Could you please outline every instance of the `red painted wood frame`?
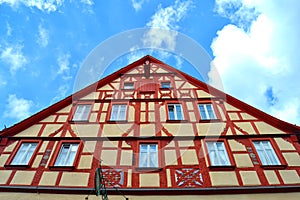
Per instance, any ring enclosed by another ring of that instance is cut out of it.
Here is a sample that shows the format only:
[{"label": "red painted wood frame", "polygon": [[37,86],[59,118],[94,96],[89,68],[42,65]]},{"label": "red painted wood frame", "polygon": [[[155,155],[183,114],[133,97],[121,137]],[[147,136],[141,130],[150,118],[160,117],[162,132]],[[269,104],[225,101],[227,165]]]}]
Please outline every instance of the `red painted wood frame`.
[{"label": "red painted wood frame", "polygon": [[[287,166],[287,163],[283,157],[283,156],[280,151],[279,148],[276,143],[272,138],[250,138],[251,144],[253,150],[256,155],[261,167],[264,168],[283,168]],[[269,141],[275,153],[281,164],[282,165],[264,165],[262,164],[261,159],[255,147],[253,142],[255,142],[256,141]]]},{"label": "red painted wood frame", "polygon": [[[20,140],[12,152],[5,165],[5,167],[22,167],[26,168],[31,166],[37,154],[42,143],[42,141],[40,140]],[[11,163],[16,155],[20,148],[23,143],[37,143],[37,145],[29,161],[26,165],[11,165]]]},{"label": "red painted wood frame", "polygon": [[[63,140],[61,141],[57,144],[53,154],[50,161],[49,166],[50,169],[61,170],[72,170],[76,168],[78,164],[80,155],[81,155],[81,151],[83,146],[83,141],[81,140]],[[61,149],[63,144],[79,144],[78,147],[75,158],[74,157],[73,165],[71,166],[55,166],[55,162]]]}]

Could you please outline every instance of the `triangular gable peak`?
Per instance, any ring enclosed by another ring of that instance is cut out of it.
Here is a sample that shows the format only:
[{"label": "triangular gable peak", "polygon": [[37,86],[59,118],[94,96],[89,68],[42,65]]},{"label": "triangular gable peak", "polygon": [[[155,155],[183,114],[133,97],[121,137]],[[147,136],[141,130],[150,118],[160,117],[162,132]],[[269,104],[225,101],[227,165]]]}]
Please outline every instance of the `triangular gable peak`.
[{"label": "triangular gable peak", "polygon": [[[220,132],[225,135],[230,135],[234,134],[239,135],[267,133],[300,133],[300,127],[279,120],[208,85],[164,63],[150,56],[146,56],[104,78],[38,113],[11,127],[1,131],[1,136],[6,137],[15,135],[36,137],[37,136],[60,136],[71,137],[78,136],[78,130],[74,125],[66,126],[70,121],[77,105],[88,103],[92,103],[92,107],[89,119],[90,124],[85,124],[79,127],[85,130],[86,127],[91,132],[85,132],[85,136],[99,136],[99,126],[98,122],[105,123],[109,118],[111,102],[119,103],[130,102],[129,110],[131,113],[135,112],[135,103],[142,99],[150,101],[168,101],[169,98],[173,101],[169,103],[180,102],[189,99],[197,100],[200,102],[213,102],[220,122],[214,122],[214,131]],[[154,111],[154,104],[151,106],[144,104],[140,104],[141,112],[141,118],[146,124],[150,120],[157,120]],[[197,107],[188,101],[185,105],[187,118],[192,122],[199,122],[199,112]],[[134,128],[129,125],[118,125],[123,127],[121,135],[134,136],[132,131]],[[197,128],[198,134],[202,134],[206,135],[207,128],[205,124],[198,123]],[[169,136],[170,132],[165,126],[159,131],[161,135]],[[162,114],[162,107],[159,111],[163,120],[167,120],[167,116]],[[136,120],[132,114],[128,119],[132,122]],[[231,124],[229,129],[229,120]]]}]

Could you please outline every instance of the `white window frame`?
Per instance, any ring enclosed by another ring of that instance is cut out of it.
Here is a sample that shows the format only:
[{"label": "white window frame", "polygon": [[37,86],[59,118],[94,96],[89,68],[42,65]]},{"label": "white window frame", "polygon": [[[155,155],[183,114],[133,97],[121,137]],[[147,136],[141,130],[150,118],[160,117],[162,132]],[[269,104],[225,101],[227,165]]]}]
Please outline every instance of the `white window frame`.
[{"label": "white window frame", "polygon": [[139,153],[139,167],[142,168],[157,168],[159,167],[158,158],[158,144],[154,143],[149,143],[145,144],[140,144]]},{"label": "white window frame", "polygon": [[79,147],[79,143],[62,143],[60,150],[57,156],[55,161],[54,166],[73,166],[77,153]]},{"label": "white window frame", "polygon": [[133,90],[134,88],[134,83],[132,82],[125,82],[123,86],[123,89]]},{"label": "white window frame", "polygon": [[23,142],[20,146],[11,163],[9,164],[14,165],[28,165],[28,164],[34,153],[38,145],[37,141],[36,143]]},{"label": "white window frame", "polygon": [[[182,105],[180,104],[169,104],[167,105],[168,109],[168,116],[169,120],[180,120],[184,120],[184,115],[182,109]],[[172,119],[173,114],[172,116],[170,109],[171,107],[173,108],[174,118],[175,119]]]},{"label": "white window frame", "polygon": [[266,140],[256,140],[258,141],[253,141],[253,144],[260,159],[262,165],[281,165],[281,163],[270,141]]},{"label": "white window frame", "polygon": [[[217,119],[215,114],[213,104],[198,104],[198,106],[200,114],[201,120],[208,120]],[[202,106],[203,110],[201,108]]]},{"label": "white window frame", "polygon": [[78,104],[76,107],[76,109],[72,118],[73,121],[87,121],[91,110],[92,105],[90,104]]},{"label": "white window frame", "polygon": [[124,121],[126,120],[127,112],[127,104],[113,104],[112,107],[110,116],[110,120],[113,121]]},{"label": "white window frame", "polygon": [[231,166],[231,164],[228,153],[226,149],[224,141],[206,141],[206,145],[208,150],[209,159],[210,159],[211,166]]}]

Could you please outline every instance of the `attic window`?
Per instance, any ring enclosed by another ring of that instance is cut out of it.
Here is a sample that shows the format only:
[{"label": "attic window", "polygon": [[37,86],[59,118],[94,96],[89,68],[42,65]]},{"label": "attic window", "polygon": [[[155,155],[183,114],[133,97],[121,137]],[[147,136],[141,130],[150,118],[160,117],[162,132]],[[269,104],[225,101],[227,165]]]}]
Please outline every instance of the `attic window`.
[{"label": "attic window", "polygon": [[76,108],[75,112],[72,118],[73,121],[86,121],[88,120],[91,108],[91,104],[78,104],[76,107]]},{"label": "attic window", "polygon": [[134,89],[134,83],[132,82],[125,82],[124,85],[123,89],[127,89],[130,90]]},{"label": "attic window", "polygon": [[72,166],[74,165],[74,161],[76,156],[79,144],[80,143],[63,143],[61,147],[60,151],[55,162],[54,166]]},{"label": "attic window", "polygon": [[169,82],[161,82],[161,88],[164,89],[171,88],[171,83]]},{"label": "attic window", "polygon": [[34,151],[35,151],[38,144],[39,143],[29,143],[25,142],[21,144],[18,150],[11,163],[11,165],[28,165],[28,164],[30,160],[33,155]]}]

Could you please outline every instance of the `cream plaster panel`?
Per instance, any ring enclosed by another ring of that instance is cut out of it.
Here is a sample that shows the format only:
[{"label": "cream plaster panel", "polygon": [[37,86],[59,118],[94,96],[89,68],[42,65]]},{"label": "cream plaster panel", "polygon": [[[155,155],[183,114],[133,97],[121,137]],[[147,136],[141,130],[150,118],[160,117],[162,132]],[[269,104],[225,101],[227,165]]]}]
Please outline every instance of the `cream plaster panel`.
[{"label": "cream plaster panel", "polygon": [[103,141],[102,146],[105,148],[116,148],[117,150],[119,141],[114,141],[106,140],[108,141]]},{"label": "cream plaster panel", "polygon": [[57,113],[69,113],[71,109],[72,105],[68,105],[70,106],[67,106],[64,108],[58,111]]},{"label": "cream plaster panel", "polygon": [[198,123],[197,126],[197,130],[200,136],[207,135],[219,135],[223,132],[225,127],[226,127],[226,124],[222,122],[218,123]]},{"label": "cream plaster panel", "polygon": [[17,144],[19,142],[16,141],[14,142],[8,146],[6,148],[5,146],[4,152],[12,152]]},{"label": "cream plaster panel", "polygon": [[125,73],[127,74],[139,74],[139,71],[136,69],[134,69],[128,72]]},{"label": "cream plaster panel", "polygon": [[223,110],[220,106],[221,105],[217,105],[217,109],[218,109],[221,116],[221,119],[225,121],[227,120]]},{"label": "cream plaster panel", "polygon": [[197,164],[199,163],[197,157],[196,151],[192,149],[193,150],[189,150],[188,149],[184,150],[180,150],[181,157],[182,161],[182,164],[186,165],[190,165]]},{"label": "cream plaster panel", "polygon": [[189,117],[191,122],[196,122],[196,119],[195,112],[189,112]]},{"label": "cream plaster panel", "polygon": [[208,98],[215,97],[210,94],[202,90],[198,90],[196,91],[197,93],[198,98]]},{"label": "cream plaster panel", "polygon": [[130,169],[128,169],[127,174],[127,187],[132,187],[132,170]]},{"label": "cream plaster panel", "polygon": [[[172,186],[171,175],[170,169],[166,169],[167,181],[167,187],[171,187]],[[173,198],[172,197],[172,199],[173,199]]]},{"label": "cream plaster panel", "polygon": [[60,115],[57,120],[57,122],[66,122],[68,119],[68,115]]},{"label": "cream plaster panel", "polygon": [[192,124],[182,123],[173,123],[171,124],[163,124],[163,125],[168,131],[170,133],[174,136],[193,136],[195,135],[193,129]]},{"label": "cream plaster panel", "polygon": [[233,135],[231,128],[229,128],[226,133],[226,135]]},{"label": "cream plaster panel", "polygon": [[140,174],[139,180],[140,182],[140,187],[159,187],[160,185],[159,174],[155,173],[149,173],[147,174]]},{"label": "cream plaster panel", "polygon": [[[64,125],[58,124],[47,124],[44,129],[42,133],[42,136],[49,136],[49,135],[54,133],[56,131]],[[59,135],[60,137],[60,134],[58,134],[55,136]]]},{"label": "cream plaster panel", "polygon": [[179,147],[194,147],[195,145],[193,140],[181,140],[183,141],[178,141]]},{"label": "cream plaster panel", "polygon": [[230,119],[233,120],[240,120],[238,114],[236,113],[228,113]]},{"label": "cream plaster panel", "polygon": [[271,185],[280,184],[280,182],[275,172],[276,171],[270,170],[264,170],[264,173],[267,179],[269,184]]},{"label": "cream plaster panel", "polygon": [[183,89],[192,89],[197,88],[195,86],[188,82],[185,82],[185,83],[182,88]]},{"label": "cream plaster panel", "polygon": [[165,163],[167,166],[170,165],[178,165],[176,151],[174,150],[166,150],[164,151],[165,155]]},{"label": "cream plaster panel", "polygon": [[229,145],[231,149],[231,151],[246,151],[246,149],[244,145],[240,143],[235,140],[228,140]]},{"label": "cream plaster panel", "polygon": [[93,156],[91,155],[81,155],[80,160],[78,165],[78,169],[91,169],[92,162],[93,160]]},{"label": "cream plaster panel", "polygon": [[155,124],[141,124],[140,127],[140,136],[154,136],[156,135],[155,130]]},{"label": "cream plaster panel", "polygon": [[[10,170],[1,170],[0,173],[0,178],[1,176],[0,180],[0,184],[6,184],[6,183],[8,180],[10,176],[12,171]],[[1,198],[1,194],[0,196]]]},{"label": "cream plaster panel", "polygon": [[134,122],[135,116],[135,111],[134,107],[130,106],[129,105],[128,114],[128,122]]},{"label": "cream plaster panel", "polygon": [[118,90],[120,87],[120,81],[119,83],[120,79],[119,79],[117,80],[116,80],[110,84],[114,87],[114,88]]},{"label": "cream plaster panel", "polygon": [[168,143],[166,147],[175,147],[175,145],[174,141],[172,141]]},{"label": "cream plaster panel", "polygon": [[155,113],[153,112],[148,112],[148,118],[150,122],[156,122]]},{"label": "cream plaster panel", "polygon": [[279,170],[279,172],[284,183],[287,184],[298,184],[300,183],[300,179],[298,174],[296,170]]},{"label": "cream plaster panel", "polygon": [[108,84],[105,85],[98,89],[99,91],[104,90],[114,90],[114,88],[113,88]]},{"label": "cream plaster panel", "polygon": [[283,155],[289,167],[290,166],[300,166],[300,157],[298,152],[293,152],[295,153],[283,153]]},{"label": "cream plaster panel", "polygon": [[210,177],[212,184],[212,186],[237,186],[239,185],[235,172],[209,172]]},{"label": "cream plaster panel", "polygon": [[86,141],[84,144],[83,153],[88,152],[94,153],[93,152],[95,151],[96,141]]},{"label": "cream plaster panel", "polygon": [[183,86],[185,82],[180,79],[181,80],[177,80],[175,81],[176,89],[179,89],[179,87]]},{"label": "cream plaster panel", "polygon": [[36,172],[34,171],[17,171],[13,178],[11,182],[11,185],[18,184],[27,185],[31,185],[33,179]]},{"label": "cream plaster panel", "polygon": [[166,115],[166,111],[164,106],[163,106],[161,107],[160,108],[160,119],[162,122],[166,121],[167,117]]},{"label": "cream plaster panel", "polygon": [[259,179],[256,171],[240,171],[240,173],[244,187],[245,186],[260,185],[261,185],[261,183]]},{"label": "cream plaster panel", "polygon": [[58,144],[58,141],[54,142],[54,144],[53,149],[51,152],[49,157],[50,159],[49,158],[45,167],[49,167],[48,166],[50,162],[52,157],[53,157],[54,151],[53,150],[56,149]]},{"label": "cream plaster panel", "polygon": [[141,106],[140,104],[141,108],[140,107],[141,111],[146,111],[146,103],[145,102],[141,102]]},{"label": "cream plaster panel", "polygon": [[93,108],[92,106],[92,111],[99,111],[100,109],[100,103],[94,103]]},{"label": "cream plaster panel", "polygon": [[108,109],[109,103],[103,103],[103,106],[102,111],[107,111]]},{"label": "cream plaster panel", "polygon": [[55,186],[56,182],[59,172],[44,172],[42,175],[41,179],[39,183],[39,185],[50,186]]},{"label": "cream plaster panel", "polygon": [[100,120],[100,122],[105,122],[106,120],[106,115],[108,114],[104,113],[101,113]]},{"label": "cream plaster panel", "polygon": [[101,155],[101,160],[103,160],[103,165],[109,165],[107,166],[112,165],[112,166],[116,165],[117,153],[118,153],[117,150],[102,150]]},{"label": "cream plaster panel", "polygon": [[89,120],[89,122],[96,122],[97,120],[97,114],[99,113],[91,113]]},{"label": "cream plaster panel", "polygon": [[89,173],[85,173],[67,172],[63,172],[60,183],[58,184],[61,186],[80,186],[84,187],[88,185],[88,179],[90,174]]},{"label": "cream plaster panel", "polygon": [[131,146],[129,144],[131,143],[128,144],[124,141],[122,141],[122,147],[125,148],[131,148]]},{"label": "cream plaster panel", "polygon": [[74,131],[77,136],[82,137],[80,136],[87,137],[96,137],[98,134],[99,129],[100,125],[96,124],[72,124],[71,127],[73,131]]},{"label": "cream plaster panel", "polygon": [[140,112],[140,121],[142,122],[146,122],[146,113],[144,112]]},{"label": "cream plaster panel", "polygon": [[81,100],[87,100],[98,99],[99,96],[99,92],[93,92],[81,98]]},{"label": "cream plaster panel", "polygon": [[16,134],[15,136],[19,137],[20,136],[29,136],[33,137],[37,136],[40,130],[40,129],[42,126],[41,124],[37,124],[35,125],[34,125],[28,128],[23,131]]},{"label": "cream plaster panel", "polygon": [[[267,200],[265,199],[278,200],[286,199],[293,200],[299,200],[300,193],[297,192],[275,193],[271,193],[237,194],[229,194],[223,195],[225,194],[215,195],[174,195],[142,195],[138,196],[130,195],[125,195],[131,200],[151,200],[155,199],[162,200],[183,200],[181,199],[196,200],[202,199],[205,200]],[[35,199],[42,200],[83,200],[88,196],[85,194],[62,194],[40,193],[23,193],[17,192],[19,193],[7,192],[0,192],[0,199],[11,200],[21,199],[24,200],[37,200]],[[118,200],[123,199],[118,195],[109,195],[109,200]],[[102,197],[98,197],[95,195],[89,195],[88,198],[90,200],[98,200]]]},{"label": "cream plaster panel", "polygon": [[155,72],[158,73],[169,73],[169,71],[167,71],[161,68],[160,68]]},{"label": "cream plaster panel", "polygon": [[194,107],[192,102],[186,102],[186,103],[188,110],[194,110]]},{"label": "cream plaster panel", "polygon": [[250,115],[247,113],[241,113],[241,115],[244,121],[245,120],[257,120],[257,118],[253,117],[255,116]]},{"label": "cream plaster panel", "polygon": [[43,122],[54,122],[56,117],[56,115],[50,115],[50,116],[40,121]]},{"label": "cream plaster panel", "polygon": [[238,127],[245,131],[249,134],[256,134],[255,131],[252,126],[250,122],[235,122],[234,124]]},{"label": "cream plaster panel", "polygon": [[268,124],[264,122],[255,122],[255,124],[257,128],[261,135],[262,134],[274,134],[279,133],[277,134],[283,133],[283,132],[276,128],[271,126]]},{"label": "cream plaster panel", "polygon": [[133,151],[131,150],[122,150],[121,153],[121,158],[120,163],[121,165],[132,166],[132,159]]},{"label": "cream plaster panel", "polygon": [[149,111],[154,111],[155,109],[155,103],[153,102],[149,102],[148,106],[150,107],[148,107]]},{"label": "cream plaster panel", "polygon": [[289,142],[285,140],[282,138],[274,138],[280,150],[296,150],[294,146]]},{"label": "cream plaster panel", "polygon": [[33,165],[32,163],[32,168],[38,168],[43,156],[44,155],[37,155],[34,160]]},{"label": "cream plaster panel", "polygon": [[132,125],[133,124],[105,124],[103,128],[102,135],[103,136],[122,136],[122,134],[127,132]]},{"label": "cream plaster panel", "polygon": [[235,164],[236,162],[237,167],[241,168],[244,167],[253,167],[253,164],[249,155],[247,154],[234,154]]},{"label": "cream plaster panel", "polygon": [[241,111],[239,109],[225,102],[224,105],[225,105],[225,109],[228,111]]},{"label": "cream plaster panel", "polygon": [[4,166],[8,159],[10,155],[8,154],[2,154],[0,157],[0,167],[4,167]]}]

